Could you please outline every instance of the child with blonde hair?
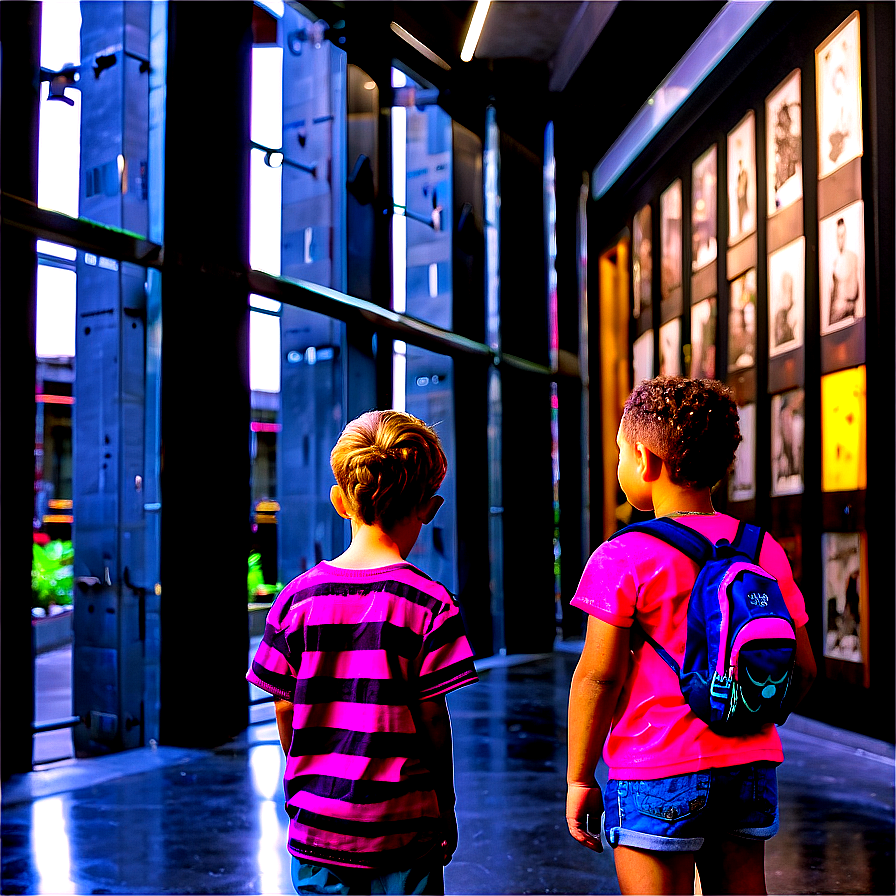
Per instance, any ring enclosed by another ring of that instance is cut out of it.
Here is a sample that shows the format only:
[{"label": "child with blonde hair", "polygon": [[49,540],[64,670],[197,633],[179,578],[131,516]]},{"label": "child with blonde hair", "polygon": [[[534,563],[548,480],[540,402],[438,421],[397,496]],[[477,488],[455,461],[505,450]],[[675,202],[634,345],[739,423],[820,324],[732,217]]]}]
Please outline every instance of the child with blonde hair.
[{"label": "child with blonde hair", "polygon": [[[765,894],[764,842],[778,830],[776,767],[784,758],[776,726],[770,722],[752,733],[719,734],[697,716],[683,696],[677,676],[653,645],[658,643],[681,667],[688,638],[688,605],[699,566],[684,553],[647,532],[631,530],[603,543],[588,561],[572,604],[588,613],[585,645],[572,680],[569,699],[567,824],[573,837],[591,850],[602,851],[601,828],[612,849],[621,893],[694,893],[696,865],[704,893]],[[713,510],[711,490],[728,472],[741,439],[736,405],[728,388],[716,381],[663,376],[639,384],[626,401],[618,433],[618,481],[629,502],[639,510],[674,519],[715,543],[738,538],[739,520]],[[795,663],[789,701],[791,709],[805,693],[815,675],[815,663],[805,627],[808,616],[783,548],[767,532],[759,543],[759,566],[775,578],[796,630]],[[594,774],[602,751],[610,773],[603,795]]]},{"label": "child with blonde hair", "polygon": [[478,679],[457,605],[449,592],[406,560],[424,525],[432,521],[443,501],[437,494],[448,467],[437,433],[422,421],[401,411],[370,411],[348,424],[330,453],[336,482],[329,495],[337,513],[351,522],[352,540],[346,552],[300,575],[285,587],[268,613],[265,632],[246,678],[274,696],[279,734],[286,757],[284,784],[289,821],[288,850],[292,857],[292,879],[297,893],[444,893],[443,869],[457,846],[451,729],[445,694]]}]

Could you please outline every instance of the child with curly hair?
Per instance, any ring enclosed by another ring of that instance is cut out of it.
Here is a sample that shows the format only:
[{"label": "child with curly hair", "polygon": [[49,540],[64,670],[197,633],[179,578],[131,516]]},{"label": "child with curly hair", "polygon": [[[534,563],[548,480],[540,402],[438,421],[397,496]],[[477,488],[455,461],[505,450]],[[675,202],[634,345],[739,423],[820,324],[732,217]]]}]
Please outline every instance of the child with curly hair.
[{"label": "child with curly hair", "polygon": [[410,414],[391,410],[368,412],[346,426],[330,456],[336,482],[329,495],[337,513],[351,522],[352,540],[346,552],[301,574],[283,589],[268,614],[264,634],[246,678],[274,696],[280,741],[286,754],[285,789],[293,883],[298,894],[444,893],[443,871],[457,845],[451,730],[445,694],[477,680],[472,653],[452,594],[406,560],[424,524],[430,523],[444,500],[436,494],[447,472],[447,461],[435,431]]},{"label": "child with curly hair", "polygon": [[[676,549],[644,532],[628,532],[602,544],[589,559],[572,603],[588,614],[585,644],[571,683],[569,703],[567,824],[573,837],[594,851],[602,851],[599,821],[612,848],[621,893],[694,893],[695,866],[705,893],[765,894],[764,842],[778,830],[776,767],[784,758],[776,726],[768,724],[755,733],[734,736],[715,733],[693,713],[681,693],[678,678],[648,642],[631,636],[635,621],[681,664],[686,647],[688,601],[698,565]],[[714,510],[710,491],[729,471],[741,438],[736,405],[728,388],[714,380],[661,376],[636,386],[626,403],[618,433],[618,481],[629,502],[637,509],[676,519],[715,542],[736,537],[739,520]],[[815,676],[815,663],[805,627],[808,617],[784,550],[766,533],[758,560],[763,569],[775,576],[796,627],[796,654],[792,700],[798,703]],[[602,750],[609,778],[603,795],[594,774]]]}]

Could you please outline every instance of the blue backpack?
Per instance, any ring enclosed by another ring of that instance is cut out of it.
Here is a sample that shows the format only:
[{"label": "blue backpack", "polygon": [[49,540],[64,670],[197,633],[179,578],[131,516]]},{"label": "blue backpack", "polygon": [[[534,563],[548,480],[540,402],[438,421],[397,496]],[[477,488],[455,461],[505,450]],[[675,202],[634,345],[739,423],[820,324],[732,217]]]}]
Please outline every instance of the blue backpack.
[{"label": "blue backpack", "polygon": [[723,539],[714,544],[697,531],[666,517],[630,525],[611,535],[611,539],[630,532],[645,532],[670,544],[697,563],[699,570],[688,602],[686,651],[681,667],[659,643],[641,628],[642,635],[677,675],[682,693],[694,713],[718,734],[737,735],[755,732],[769,722],[781,724],[790,712],[784,705],[793,674],[796,649],[795,627],[776,579],[757,565],[765,530],[741,521],[733,543]]}]

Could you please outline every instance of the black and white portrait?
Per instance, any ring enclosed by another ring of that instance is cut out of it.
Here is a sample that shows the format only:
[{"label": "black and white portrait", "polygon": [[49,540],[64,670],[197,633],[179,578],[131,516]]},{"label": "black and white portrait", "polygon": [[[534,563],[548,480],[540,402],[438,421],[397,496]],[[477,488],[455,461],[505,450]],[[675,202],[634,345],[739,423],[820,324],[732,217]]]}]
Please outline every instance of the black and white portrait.
[{"label": "black and white portrait", "polygon": [[742,440],[736,451],[734,466],[728,482],[728,497],[730,501],[739,501],[752,500],[755,496],[755,403],[749,403],[738,406],[739,424]]},{"label": "black and white portrait", "polygon": [[659,332],[659,375],[677,376],[681,375],[681,318],[675,318],[661,325]]},{"label": "black and white portrait", "polygon": [[712,145],[694,164],[692,170],[692,270],[696,271],[715,260],[717,256],[716,220],[717,196],[717,155],[716,146]]},{"label": "black and white portrait", "polygon": [[661,253],[661,291],[662,299],[669,299],[675,291],[681,288],[682,280],[682,183],[678,178],[661,195],[660,201]]},{"label": "black and white portrait", "polygon": [[775,356],[801,346],[804,338],[805,280],[805,239],[801,237],[774,252],[770,253],[768,261],[769,355]]},{"label": "black and white portrait", "polygon": [[717,306],[716,297],[711,297],[694,304],[691,308],[691,357],[690,378],[716,378],[716,338]]},{"label": "black and white portrait", "polygon": [[750,112],[728,135],[728,172],[729,230],[728,242],[731,246],[756,229],[756,195],[755,130],[754,114]]},{"label": "black and white portrait", "polygon": [[859,13],[853,13],[816,51],[816,81],[818,128],[819,177],[824,177],[852,159],[861,155],[863,150],[859,41]]},{"label": "black and white portrait", "polygon": [[731,371],[752,367],[756,362],[756,326],[757,322],[756,301],[756,269],[752,268],[730,283],[729,294],[728,345],[728,367]]},{"label": "black and white portrait", "polygon": [[645,205],[633,218],[633,250],[632,254],[633,276],[634,318],[650,317],[652,302],[651,298],[652,282],[652,211],[650,205]]},{"label": "black and white portrait", "polygon": [[801,85],[800,71],[796,69],[766,100],[768,216],[794,203],[802,197],[802,168]]},{"label": "black and white portrait", "polygon": [[654,375],[654,357],[653,344],[654,332],[651,328],[635,339],[633,345],[633,384],[637,385],[644,380],[652,379]]},{"label": "black and white portrait", "polygon": [[772,396],[771,410],[772,418],[772,494],[776,496],[802,493],[804,485],[803,467],[805,420],[805,393],[803,389],[796,389]]},{"label": "black and white portrait", "polygon": [[821,334],[826,334],[850,325],[865,314],[864,254],[865,250],[864,229],[864,202],[858,201],[821,220],[819,227],[820,289],[820,302]]},{"label": "black and white portrait", "polygon": [[861,601],[862,549],[860,533],[829,533],[822,533],[822,551],[824,567],[824,606],[825,628],[824,656],[860,663],[863,659],[861,639],[861,620],[860,607]]}]

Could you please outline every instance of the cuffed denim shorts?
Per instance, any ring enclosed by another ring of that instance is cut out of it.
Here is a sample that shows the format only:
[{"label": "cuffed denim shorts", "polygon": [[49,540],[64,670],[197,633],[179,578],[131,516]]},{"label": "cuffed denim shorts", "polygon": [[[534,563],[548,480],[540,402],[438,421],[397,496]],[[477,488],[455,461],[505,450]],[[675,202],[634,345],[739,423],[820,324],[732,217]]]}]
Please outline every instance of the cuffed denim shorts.
[{"label": "cuffed denim shorts", "polygon": [[613,848],[620,845],[648,850],[692,852],[699,850],[707,839],[731,836],[764,841],[775,835],[779,827],[777,782],[775,764],[762,762],[644,781],[609,780],[604,793],[604,835]]}]

